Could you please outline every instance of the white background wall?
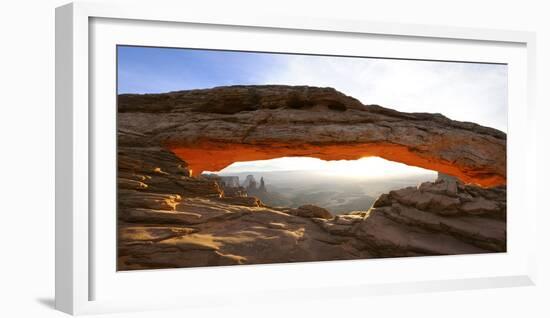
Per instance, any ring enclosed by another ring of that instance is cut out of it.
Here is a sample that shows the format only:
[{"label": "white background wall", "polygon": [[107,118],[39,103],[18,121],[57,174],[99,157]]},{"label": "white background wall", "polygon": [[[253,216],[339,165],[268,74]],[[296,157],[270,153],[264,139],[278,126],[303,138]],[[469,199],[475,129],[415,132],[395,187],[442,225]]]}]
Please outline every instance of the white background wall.
[{"label": "white background wall", "polygon": [[[53,310],[54,275],[54,8],[67,2],[58,0],[3,0],[0,7],[0,139],[0,200],[0,317],[59,317],[64,315]],[[201,1],[205,8],[220,8],[229,14],[244,10],[248,12],[269,11],[287,15],[343,18],[412,23],[536,31],[538,35],[538,109],[539,115],[538,162],[550,162],[547,139],[550,99],[546,91],[550,83],[550,24],[545,1],[462,0],[458,1],[417,0],[351,1],[343,0],[322,2],[289,0],[263,1]],[[233,308],[206,308],[183,312],[119,314],[115,317],[153,317],[182,315],[260,317],[295,317],[301,315],[320,317],[349,317],[353,316],[390,317],[402,316],[418,317],[550,317],[550,277],[544,269],[550,268],[548,218],[548,209],[543,199],[547,188],[548,168],[539,165],[539,184],[531,189],[539,193],[539,273],[537,287],[358,298],[345,301],[296,303],[282,306],[252,306]],[[162,1],[149,1],[159,6]]]}]

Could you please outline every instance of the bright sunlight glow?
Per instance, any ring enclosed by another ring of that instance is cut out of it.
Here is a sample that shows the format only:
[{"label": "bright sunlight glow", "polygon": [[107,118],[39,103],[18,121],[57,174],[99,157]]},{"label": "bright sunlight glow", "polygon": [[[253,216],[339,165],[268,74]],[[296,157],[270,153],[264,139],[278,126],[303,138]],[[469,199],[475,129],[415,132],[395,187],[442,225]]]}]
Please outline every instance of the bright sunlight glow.
[{"label": "bright sunlight glow", "polygon": [[226,175],[233,173],[252,172],[279,171],[307,171],[316,172],[321,175],[355,178],[383,179],[404,176],[427,175],[433,174],[435,176],[437,173],[433,171],[387,160],[377,157],[367,157],[356,160],[343,160],[327,161],[319,159],[307,157],[284,157],[275,159],[245,162],[236,162],[222,170],[214,173]]}]

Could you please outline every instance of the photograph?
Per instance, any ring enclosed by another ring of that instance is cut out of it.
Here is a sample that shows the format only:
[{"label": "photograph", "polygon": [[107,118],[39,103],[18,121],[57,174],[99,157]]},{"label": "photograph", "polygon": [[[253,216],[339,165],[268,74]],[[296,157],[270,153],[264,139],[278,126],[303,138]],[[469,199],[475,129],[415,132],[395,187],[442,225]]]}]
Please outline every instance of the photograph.
[{"label": "photograph", "polygon": [[3,2],[2,33],[3,120],[0,126],[2,141],[3,251],[0,318],[110,317],[321,318],[367,316],[384,317],[461,318],[494,317],[549,318],[550,269],[550,233],[546,199],[550,169],[550,106],[550,19],[543,3],[464,0],[453,4],[440,1],[318,1],[30,0]]},{"label": "photograph", "polygon": [[273,52],[236,51],[217,49],[116,45],[116,66],[116,181],[117,263],[117,271],[215,266],[379,259],[507,252],[507,164],[508,64],[492,63],[389,58],[382,56],[355,56]]}]

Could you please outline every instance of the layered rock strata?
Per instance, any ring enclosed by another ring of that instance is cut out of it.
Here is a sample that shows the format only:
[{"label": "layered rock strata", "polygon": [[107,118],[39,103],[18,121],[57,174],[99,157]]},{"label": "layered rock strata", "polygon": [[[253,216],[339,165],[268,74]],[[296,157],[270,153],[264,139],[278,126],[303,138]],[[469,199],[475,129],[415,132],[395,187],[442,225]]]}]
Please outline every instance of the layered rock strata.
[{"label": "layered rock strata", "polygon": [[417,113],[404,113],[375,105],[366,105],[331,88],[268,85],[264,86],[236,86],[184,91],[162,94],[130,95],[118,95],[118,125],[127,133],[120,137],[127,141],[155,147],[161,146],[171,150],[188,164],[193,175],[198,176],[203,171],[219,171],[233,162],[268,159],[289,156],[306,156],[329,160],[352,160],[370,156],[377,156],[390,160],[437,171],[455,176],[465,182],[486,186],[502,185],[506,183],[506,135],[500,131],[472,123],[453,121],[439,114]]},{"label": "layered rock strata", "polygon": [[[505,170],[506,136],[501,132],[474,124],[455,122],[436,114],[407,114],[376,106],[366,106],[331,89],[304,87],[264,86],[260,87],[234,87],[180,92],[158,95],[119,95],[118,168],[118,270],[308,261],[499,252],[506,251],[506,174]],[[353,159],[365,155],[378,155],[389,159],[445,172],[459,178],[442,176],[436,181],[390,192],[378,198],[373,207],[334,216],[322,208],[308,205],[293,209],[268,207],[255,197],[225,191],[221,179],[194,177],[191,171],[214,170],[236,161],[285,155],[304,155],[326,159]]]}]

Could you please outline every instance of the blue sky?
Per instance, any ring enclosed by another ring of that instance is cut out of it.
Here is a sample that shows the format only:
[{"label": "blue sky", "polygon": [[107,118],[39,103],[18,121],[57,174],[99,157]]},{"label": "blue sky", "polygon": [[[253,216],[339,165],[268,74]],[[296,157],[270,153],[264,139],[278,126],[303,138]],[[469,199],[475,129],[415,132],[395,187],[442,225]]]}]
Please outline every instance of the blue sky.
[{"label": "blue sky", "polygon": [[472,122],[506,131],[507,125],[507,65],[502,65],[361,58],[219,51],[168,48],[118,46],[118,93],[154,93],[229,85],[246,84],[281,84],[292,85],[329,86],[358,99],[365,104],[376,104],[406,112],[423,112],[440,113],[452,119]]},{"label": "blue sky", "polygon": [[261,83],[263,72],[273,72],[279,67],[284,66],[284,58],[275,54],[266,54],[239,52],[201,50],[162,48],[155,48],[119,46],[118,51],[118,59],[119,93],[157,93],[180,90],[230,85],[247,84],[251,85]]}]

